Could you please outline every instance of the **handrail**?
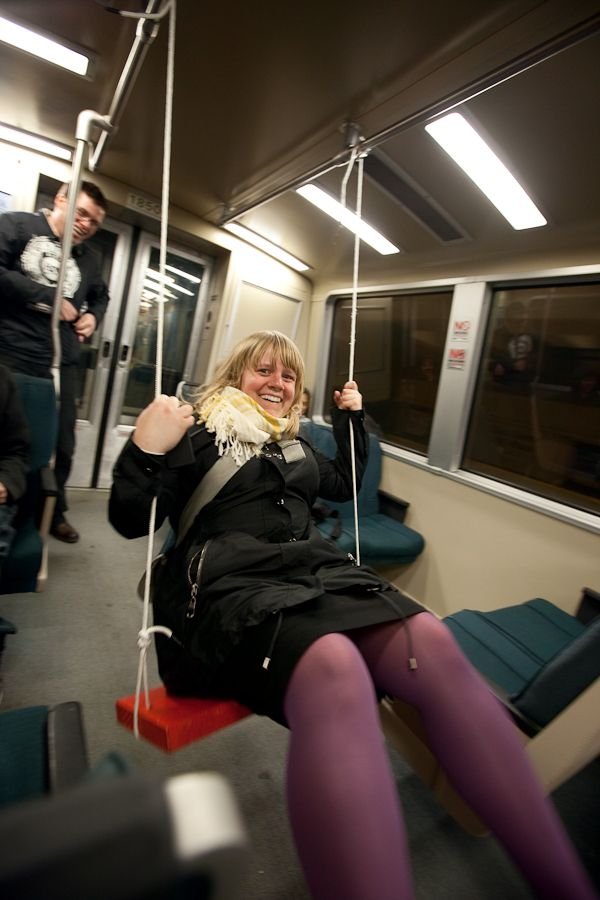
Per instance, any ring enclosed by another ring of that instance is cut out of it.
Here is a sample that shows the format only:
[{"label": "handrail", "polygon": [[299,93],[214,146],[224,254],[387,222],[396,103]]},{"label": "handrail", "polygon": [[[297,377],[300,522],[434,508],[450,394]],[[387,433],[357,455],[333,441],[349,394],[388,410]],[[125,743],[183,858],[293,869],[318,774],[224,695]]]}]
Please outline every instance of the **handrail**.
[{"label": "handrail", "polygon": [[[159,24],[156,20],[152,20],[142,17],[137,26],[135,39],[117,85],[109,110],[108,117],[115,131],[119,123],[123,111],[132,89],[148,49],[158,33]],[[109,136],[108,132],[102,131],[88,165],[90,172],[95,172],[98,167]],[[161,0],[149,0],[145,13],[141,14],[143,16],[152,15],[160,4]]]}]

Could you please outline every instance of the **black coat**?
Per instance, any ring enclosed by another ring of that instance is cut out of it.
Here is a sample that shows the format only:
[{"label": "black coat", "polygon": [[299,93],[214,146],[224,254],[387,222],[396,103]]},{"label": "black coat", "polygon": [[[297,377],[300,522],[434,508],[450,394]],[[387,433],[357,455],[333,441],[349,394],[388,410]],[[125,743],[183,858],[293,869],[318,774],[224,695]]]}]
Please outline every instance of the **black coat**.
[{"label": "black coat", "polygon": [[[348,421],[353,424],[358,486],[367,461],[368,441],[363,425],[363,414],[333,410],[333,424],[338,450],[335,460],[328,460],[299,437],[303,458],[287,463],[275,443],[265,446],[262,456],[246,463],[201,512],[182,543],[168,553],[164,564],[155,571],[153,599],[155,623],[169,627],[194,660],[196,674],[202,673],[202,686],[208,691],[223,662],[245,628],[265,620],[266,616],[330,592],[380,589],[381,581],[368,567],[357,568],[344,552],[321,536],[311,521],[311,508],[317,497],[343,501],[352,497],[352,484]],[[218,458],[213,436],[202,427],[190,431],[189,439],[166,457],[150,457],[130,442],[123,450],[115,467],[109,510],[110,523],[124,536],[131,538],[147,534],[152,497],[157,494],[157,528],[168,514],[175,531],[183,507],[204,474]],[[175,642],[157,641],[160,674],[167,685],[182,684],[175,669],[184,664]]]},{"label": "black coat", "polygon": [[8,489],[9,501],[15,502],[20,499],[26,489],[26,474],[28,469],[30,444],[28,427],[14,380],[9,370],[0,365],[0,481]]}]

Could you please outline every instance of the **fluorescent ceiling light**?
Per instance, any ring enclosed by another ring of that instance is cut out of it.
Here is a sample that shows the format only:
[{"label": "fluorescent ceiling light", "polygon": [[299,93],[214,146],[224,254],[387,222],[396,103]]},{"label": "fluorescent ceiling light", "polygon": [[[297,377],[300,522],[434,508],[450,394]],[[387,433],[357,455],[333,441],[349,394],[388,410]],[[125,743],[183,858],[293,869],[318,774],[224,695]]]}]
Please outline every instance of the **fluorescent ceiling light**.
[{"label": "fluorescent ceiling light", "polygon": [[538,227],[547,224],[546,220],[514,177],[464,117],[458,113],[452,113],[426,125],[426,130],[458,164],[516,230]]},{"label": "fluorescent ceiling light", "polygon": [[58,144],[35,135],[0,123],[0,140],[38,151],[46,155],[50,155],[70,162],[72,159],[72,150],[66,146]]},{"label": "fluorescent ceiling light", "polygon": [[[175,283],[174,280],[166,276],[163,282],[165,286],[163,293],[165,296],[176,297],[169,291],[177,291],[185,295],[194,296],[194,292],[180,286]],[[151,271],[152,270],[147,270],[146,276],[144,280],[144,286],[156,291],[160,291],[160,280],[158,274]]]},{"label": "fluorescent ceiling light", "polygon": [[289,266],[300,272],[308,270],[310,267],[280,247],[265,238],[237,223],[233,222],[225,225],[224,228],[249,243],[260,249]]},{"label": "fluorescent ceiling light", "polygon": [[[168,286],[170,290],[176,291],[183,294],[191,296],[195,296],[195,292],[187,289],[180,286],[175,283],[170,283]],[[164,292],[167,294],[170,292],[166,291]]]},{"label": "fluorescent ceiling light", "polygon": [[0,41],[10,45],[80,75],[87,75],[90,59],[82,53],[73,50],[61,44],[57,41],[46,37],[36,32],[8,20],[0,16]]},{"label": "fluorescent ceiling light", "polygon": [[399,248],[394,245],[365,221],[347,209],[333,197],[326,192],[312,184],[308,184],[297,189],[300,195],[352,232],[359,235],[362,240],[382,255],[390,255],[400,252]]},{"label": "fluorescent ceiling light", "polygon": [[[144,284],[158,291],[161,282],[165,285],[167,285],[170,290],[174,290],[190,296],[194,296],[194,292],[180,286],[176,283],[173,277],[167,275],[163,276],[157,271],[147,267],[145,275],[145,280]],[[165,290],[164,294],[168,296],[174,297],[174,295]],[[159,284],[154,284],[155,280]],[[172,268],[166,266],[164,268]]]},{"label": "fluorescent ceiling light", "polygon": [[178,275],[181,277],[185,278],[191,282],[197,284],[201,282],[200,278],[170,265],[165,265],[165,269]]},{"label": "fluorescent ceiling light", "polygon": [[[143,283],[143,288],[142,295],[147,299],[152,299],[152,297],[158,296],[160,291],[160,284],[157,283],[149,279],[145,279]],[[164,288],[162,293],[164,297],[171,299],[176,298],[176,294],[171,293],[167,288]]]},{"label": "fluorescent ceiling light", "polygon": [[164,276],[159,272],[150,268],[147,268],[145,277],[151,279],[155,279],[156,281],[171,285],[176,281],[172,276]]}]

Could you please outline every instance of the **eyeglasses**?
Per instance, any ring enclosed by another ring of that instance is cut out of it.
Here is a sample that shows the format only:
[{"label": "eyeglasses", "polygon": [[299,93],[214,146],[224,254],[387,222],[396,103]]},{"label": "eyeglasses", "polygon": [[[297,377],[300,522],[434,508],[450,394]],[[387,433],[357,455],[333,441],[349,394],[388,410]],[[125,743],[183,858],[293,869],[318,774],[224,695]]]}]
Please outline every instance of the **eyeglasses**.
[{"label": "eyeglasses", "polygon": [[98,220],[93,218],[88,211],[78,206],[75,210],[75,217],[82,222],[86,223],[90,228],[96,229],[100,227],[102,222]]}]

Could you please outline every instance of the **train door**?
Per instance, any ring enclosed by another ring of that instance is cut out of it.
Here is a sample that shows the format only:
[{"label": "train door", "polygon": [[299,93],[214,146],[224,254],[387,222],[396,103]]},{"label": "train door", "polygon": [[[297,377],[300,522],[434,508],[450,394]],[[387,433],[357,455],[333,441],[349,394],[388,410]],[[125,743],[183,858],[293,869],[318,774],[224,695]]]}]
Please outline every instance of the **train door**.
[{"label": "train door", "polygon": [[[101,230],[86,242],[99,256],[104,280],[109,289],[110,299],[105,317],[92,338],[81,346],[77,401],[76,450],[69,482],[70,487],[110,487],[112,468],[119,452],[132,430],[137,414],[154,396],[160,247],[158,237],[107,217]],[[167,251],[164,298],[164,324],[162,393],[175,393],[178,381],[191,379],[198,350],[207,297],[211,260],[188,249],[169,244]],[[40,175],[35,208],[51,208],[60,182],[45,175]]]},{"label": "train door", "polygon": [[[163,300],[159,300],[159,269],[160,249],[158,239],[144,232],[136,232],[110,222],[98,236],[108,252],[111,243],[114,253],[104,252],[105,277],[110,289],[111,299],[102,327],[82,354],[80,369],[79,415],[77,425],[77,447],[69,485],[73,487],[110,487],[112,468],[120,450],[133,429],[137,415],[154,396],[158,316],[158,302],[164,302],[163,371],[161,389],[163,393],[174,394],[179,380],[190,379],[198,347],[204,313],[210,261],[187,249],[168,245]],[[110,276],[105,270],[110,264]]]},{"label": "train door", "polygon": [[[154,394],[154,364],[156,341],[159,253],[158,237],[107,217],[101,230],[87,241],[100,258],[103,277],[109,289],[110,301],[103,321],[90,340],[81,346],[77,400],[76,450],[69,482],[70,487],[110,487],[112,466],[132,429],[138,413]],[[169,245],[167,252],[167,267],[165,301],[164,367],[163,392],[174,393],[178,380],[191,378],[198,348],[205,308],[211,261],[190,250]],[[41,173],[39,178],[35,209],[52,208],[53,200],[61,182]]]}]

